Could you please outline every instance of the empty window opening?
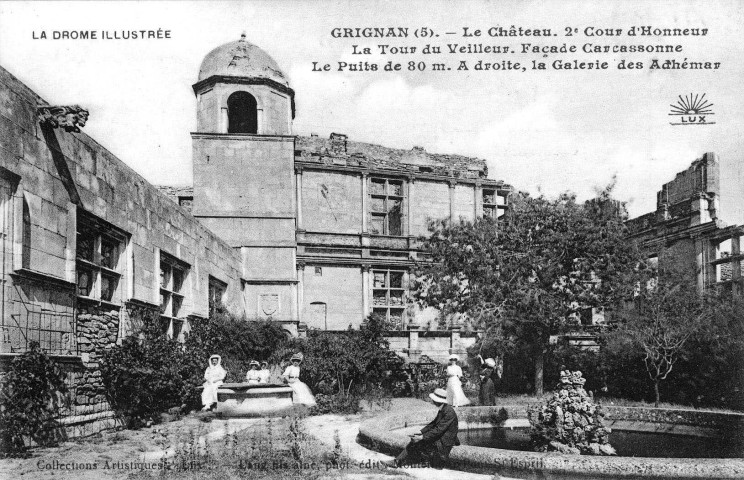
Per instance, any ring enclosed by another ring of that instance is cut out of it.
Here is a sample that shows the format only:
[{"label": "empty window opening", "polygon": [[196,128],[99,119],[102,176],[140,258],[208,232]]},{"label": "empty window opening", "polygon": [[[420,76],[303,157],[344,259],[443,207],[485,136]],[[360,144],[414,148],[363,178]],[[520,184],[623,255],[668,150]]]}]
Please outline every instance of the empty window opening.
[{"label": "empty window opening", "polygon": [[243,133],[254,134],[258,133],[258,124],[257,103],[255,98],[250,93],[240,91],[234,93],[228,97],[227,103],[228,111],[228,133]]},{"label": "empty window opening", "polygon": [[484,189],[482,194],[483,196],[483,211],[484,217],[488,217],[496,220],[502,218],[506,212],[507,206],[506,193],[492,189]]},{"label": "empty window opening", "polygon": [[398,236],[403,235],[403,203],[404,199],[403,190],[403,181],[380,179],[372,179],[370,185],[370,233],[378,235],[391,235]]}]

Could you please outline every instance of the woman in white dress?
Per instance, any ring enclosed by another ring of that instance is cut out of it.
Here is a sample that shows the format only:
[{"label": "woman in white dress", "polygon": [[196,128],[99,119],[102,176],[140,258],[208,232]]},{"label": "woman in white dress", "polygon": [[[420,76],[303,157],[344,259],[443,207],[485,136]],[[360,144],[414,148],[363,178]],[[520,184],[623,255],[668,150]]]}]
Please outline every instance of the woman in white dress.
[{"label": "woman in white dress", "polygon": [[270,375],[271,377],[270,371],[268,368],[268,362],[266,361],[262,361],[260,367],[261,365],[261,369],[259,371],[259,383],[264,384],[268,384],[270,380]]},{"label": "woman in white dress", "polygon": [[287,366],[282,376],[283,380],[293,389],[293,403],[298,404],[302,404],[308,407],[312,407],[316,405],[316,402],[312,393],[307,385],[300,381],[300,368],[299,366],[303,359],[303,356],[300,352],[291,357],[291,365]]},{"label": "woman in white dress", "polygon": [[462,368],[456,364],[459,359],[457,355],[452,354],[449,358],[449,364],[446,369],[447,377],[447,386],[446,390],[447,394],[447,400],[448,404],[454,407],[465,406],[470,404],[469,400],[465,395],[461,385],[461,379],[463,376]]},{"label": "woman in white dress", "polygon": [[211,410],[218,400],[217,391],[220,385],[222,385],[227,372],[221,367],[221,357],[218,355],[212,355],[209,359],[209,364],[204,374],[205,382],[203,385],[204,388],[202,394],[203,411]]},{"label": "woman in white dress", "polygon": [[255,359],[249,363],[249,369],[246,375],[246,382],[251,385],[260,383],[260,373],[258,369],[259,364]]}]

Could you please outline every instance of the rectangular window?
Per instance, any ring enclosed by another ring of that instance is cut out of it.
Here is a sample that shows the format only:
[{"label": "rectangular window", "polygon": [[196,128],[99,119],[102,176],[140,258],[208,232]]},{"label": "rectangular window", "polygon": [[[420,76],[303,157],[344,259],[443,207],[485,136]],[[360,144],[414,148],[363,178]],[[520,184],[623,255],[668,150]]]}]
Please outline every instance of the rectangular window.
[{"label": "rectangular window", "polygon": [[729,258],[732,254],[732,239],[728,239],[721,242],[716,245],[716,259]]},{"label": "rectangular window", "polygon": [[727,282],[733,279],[733,263],[727,262],[716,265],[716,282]]},{"label": "rectangular window", "polygon": [[180,333],[183,323],[183,319],[186,315],[183,308],[184,300],[184,281],[189,270],[189,266],[183,262],[162,252],[161,251],[160,264],[160,300],[161,322],[163,333],[175,338],[179,338]]},{"label": "rectangular window", "polygon": [[403,185],[403,181],[399,180],[395,180],[372,178],[370,181],[369,196],[369,228],[371,234],[399,236],[403,235],[403,210],[404,204]]},{"label": "rectangular window", "polygon": [[227,288],[227,284],[218,280],[210,275],[208,289],[209,301],[209,308],[210,316],[213,316],[223,305]]},{"label": "rectangular window", "polygon": [[372,300],[373,313],[383,316],[388,323],[398,328],[403,328],[403,321],[405,309],[405,295],[404,272],[400,271],[385,269],[376,269],[372,271],[372,281],[373,285]]},{"label": "rectangular window", "polygon": [[484,217],[495,219],[493,220],[501,219],[506,212],[507,208],[506,193],[493,189],[483,189],[482,193],[483,213]]},{"label": "rectangular window", "polygon": [[125,263],[122,258],[127,236],[126,233],[114,227],[84,211],[78,211],[77,220],[76,253],[76,273],[77,295],[83,298],[120,305],[122,300],[122,276]]},{"label": "rectangular window", "polygon": [[711,264],[715,274],[714,281],[718,283],[737,281],[741,278],[741,274],[744,270],[744,258],[740,258],[743,237],[738,238],[738,242],[735,243],[736,237],[732,237],[718,242],[714,245],[715,251],[715,258]]}]

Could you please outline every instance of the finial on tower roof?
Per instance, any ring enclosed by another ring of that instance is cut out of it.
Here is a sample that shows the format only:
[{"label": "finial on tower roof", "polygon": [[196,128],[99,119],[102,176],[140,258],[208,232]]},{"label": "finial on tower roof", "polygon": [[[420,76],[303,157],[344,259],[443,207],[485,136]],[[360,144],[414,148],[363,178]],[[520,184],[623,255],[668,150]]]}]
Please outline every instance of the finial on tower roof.
[{"label": "finial on tower roof", "polygon": [[244,30],[241,34],[240,42],[241,41],[245,41],[246,39],[246,33]]}]

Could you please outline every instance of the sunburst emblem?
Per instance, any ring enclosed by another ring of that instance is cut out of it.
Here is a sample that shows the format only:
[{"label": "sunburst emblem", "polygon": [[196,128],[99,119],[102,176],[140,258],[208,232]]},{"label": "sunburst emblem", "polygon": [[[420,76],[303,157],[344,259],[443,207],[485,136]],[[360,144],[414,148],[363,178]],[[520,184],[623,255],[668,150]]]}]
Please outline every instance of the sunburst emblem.
[{"label": "sunburst emblem", "polygon": [[705,99],[705,94],[700,95],[696,94],[691,94],[682,98],[680,94],[677,104],[671,105],[671,111],[670,115],[698,115],[713,114],[713,111],[709,108],[714,105]]}]

